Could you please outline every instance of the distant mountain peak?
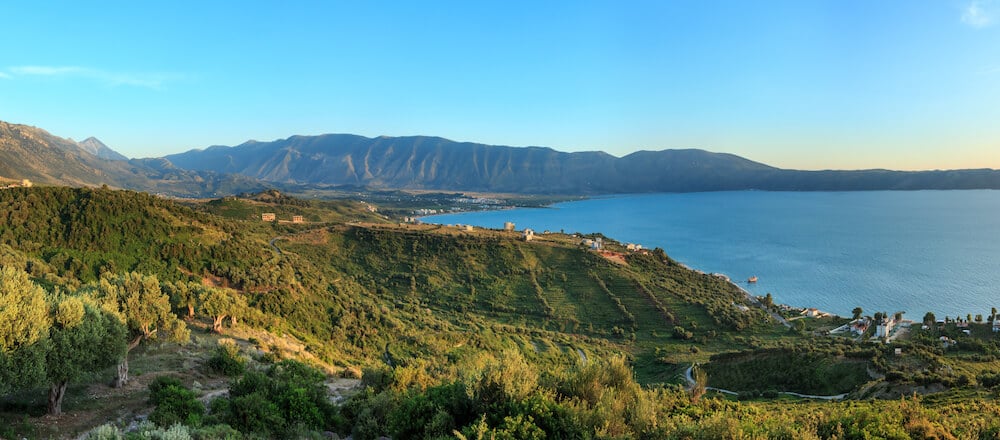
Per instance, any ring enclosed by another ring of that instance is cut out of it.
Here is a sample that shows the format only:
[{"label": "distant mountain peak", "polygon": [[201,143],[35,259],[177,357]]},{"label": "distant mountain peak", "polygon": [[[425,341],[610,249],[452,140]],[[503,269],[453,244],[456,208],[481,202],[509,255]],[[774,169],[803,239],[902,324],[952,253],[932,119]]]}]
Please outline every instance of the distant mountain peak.
[{"label": "distant mountain peak", "polygon": [[115,151],[95,137],[91,136],[84,140],[76,143],[83,150],[99,158],[107,160],[115,160],[128,161],[127,157]]}]

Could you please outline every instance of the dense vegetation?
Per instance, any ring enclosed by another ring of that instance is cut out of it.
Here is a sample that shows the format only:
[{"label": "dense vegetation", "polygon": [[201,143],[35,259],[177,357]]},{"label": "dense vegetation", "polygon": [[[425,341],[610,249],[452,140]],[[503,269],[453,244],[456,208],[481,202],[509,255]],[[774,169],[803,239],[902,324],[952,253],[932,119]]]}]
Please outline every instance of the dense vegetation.
[{"label": "dense vegetation", "polygon": [[[773,321],[731,283],[681,267],[662,250],[629,253],[607,238],[608,256],[586,250],[576,235],[544,233],[527,243],[517,233],[433,226],[341,223],[356,218],[376,219],[358,202],[307,202],[274,194],[188,206],[140,193],[102,189],[24,188],[0,191],[0,391],[11,396],[0,422],[18,416],[20,396],[50,394],[49,404],[76,390],[73,383],[128,383],[128,361],[141,357],[151,340],[185,342],[195,332],[229,333],[245,328],[258,337],[291,337],[303,347],[285,355],[268,343],[247,339],[210,348],[201,362],[190,365],[210,378],[231,377],[227,396],[202,403],[191,382],[158,378],[149,388],[155,426],[142,427],[153,438],[174,429],[203,438],[221,438],[236,431],[266,437],[304,436],[311,432],[332,431],[367,439],[389,434],[396,438],[717,438],[721,437],[830,438],[995,438],[996,396],[1000,379],[1000,340],[987,323],[971,323],[968,335],[954,323],[912,330],[909,338],[884,347],[848,338],[820,336],[824,322],[799,319],[789,329]],[[326,399],[325,375],[307,364],[344,377],[364,376],[361,390],[337,406]],[[793,403],[780,391],[900,399],[891,402]],[[262,210],[318,216],[308,224],[263,223],[256,214]],[[703,391],[706,385],[740,392],[741,403]],[[685,369],[699,363],[693,387],[685,379]],[[115,437],[117,428],[105,426],[100,432]]]}]

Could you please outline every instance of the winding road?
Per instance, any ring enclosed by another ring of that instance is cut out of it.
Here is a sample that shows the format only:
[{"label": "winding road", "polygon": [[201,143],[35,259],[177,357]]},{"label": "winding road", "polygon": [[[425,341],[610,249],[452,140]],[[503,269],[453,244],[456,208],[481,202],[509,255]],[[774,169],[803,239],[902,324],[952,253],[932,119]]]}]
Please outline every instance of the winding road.
[{"label": "winding road", "polygon": [[749,301],[753,304],[767,313],[774,319],[783,325],[787,328],[791,328],[792,324],[782,316],[770,310],[766,307],[754,296],[748,291],[738,284],[732,281],[728,281],[733,285],[743,292],[746,296]]},{"label": "winding road", "polygon": [[281,249],[275,245],[276,240],[284,238],[283,236],[278,236],[273,238],[269,241],[269,245],[281,255],[283,255],[283,253]]},{"label": "winding road", "polygon": [[[779,394],[789,395],[804,398],[824,400],[843,400],[848,394],[829,395],[825,396],[821,395],[811,395],[792,392],[788,392],[780,391]],[[692,376],[692,371],[695,364],[693,364],[685,371],[685,376],[690,388],[693,387],[696,383]],[[716,391],[725,394],[737,396],[740,394],[734,391],[711,387],[706,386],[706,390]]]}]

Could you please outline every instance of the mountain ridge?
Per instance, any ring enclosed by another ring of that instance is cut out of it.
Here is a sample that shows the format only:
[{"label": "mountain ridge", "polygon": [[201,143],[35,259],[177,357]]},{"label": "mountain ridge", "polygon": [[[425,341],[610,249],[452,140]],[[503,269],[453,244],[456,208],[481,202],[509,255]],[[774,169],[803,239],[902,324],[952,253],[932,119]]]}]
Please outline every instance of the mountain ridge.
[{"label": "mountain ridge", "polygon": [[100,157],[87,150],[92,147],[107,156],[115,152],[108,147],[106,151],[99,148],[104,145],[95,139],[84,146],[70,139],[58,137],[38,127],[0,121],[0,177],[17,180],[28,179],[35,183],[44,185],[97,186],[107,185],[114,188],[124,188],[171,195],[192,196],[223,194],[266,188],[261,182],[238,175],[221,175],[213,172],[183,170],[161,160],[112,160]]},{"label": "mountain ridge", "polygon": [[357,185],[380,189],[388,188],[526,193],[594,194],[736,190],[777,190],[798,191],[837,190],[1000,189],[1000,171],[987,169],[918,171],[870,170],[821,170],[813,171],[782,169],[731,154],[692,149],[641,150],[619,157],[600,151],[563,153],[548,147],[512,147],[453,141],[435,136],[368,137],[333,133],[313,136],[296,135],[268,142],[250,141],[234,146],[215,146],[164,156],[167,160],[184,169],[240,174],[278,184],[333,185]]},{"label": "mountain ridge", "polygon": [[216,145],[156,158],[121,160],[122,156],[93,137],[79,142],[53,135],[40,128],[0,121],[0,177],[31,180],[41,184],[81,186],[108,186],[184,196],[215,196],[279,187],[358,187],[372,189],[433,190],[528,194],[595,195],[604,194],[746,190],[805,191],[908,190],[937,189],[1000,189],[1000,171],[989,169],[914,171],[873,170],[829,170],[811,171],[782,169],[731,154],[695,149],[640,150],[618,158],[603,151],[563,152],[547,147],[513,147],[454,141],[436,136],[368,137],[350,134],[298,135],[267,142],[250,140],[235,146]]}]

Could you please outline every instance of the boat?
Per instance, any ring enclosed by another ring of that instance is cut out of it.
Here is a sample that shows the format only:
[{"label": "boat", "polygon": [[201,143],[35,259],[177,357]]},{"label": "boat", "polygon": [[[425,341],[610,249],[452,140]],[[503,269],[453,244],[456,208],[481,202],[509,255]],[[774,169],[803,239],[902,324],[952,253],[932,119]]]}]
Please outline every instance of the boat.
[{"label": "boat", "polygon": [[756,283],[758,280],[757,276],[752,276],[746,281],[749,283]]}]

